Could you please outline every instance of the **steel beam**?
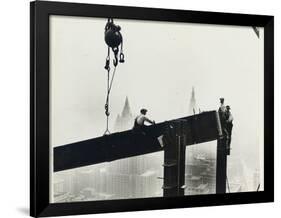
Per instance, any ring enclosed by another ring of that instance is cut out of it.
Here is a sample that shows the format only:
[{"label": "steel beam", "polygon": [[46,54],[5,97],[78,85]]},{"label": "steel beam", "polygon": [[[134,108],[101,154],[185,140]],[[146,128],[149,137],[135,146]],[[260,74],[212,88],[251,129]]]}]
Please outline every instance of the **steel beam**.
[{"label": "steel beam", "polygon": [[184,132],[188,132],[188,136],[185,141],[185,146],[215,140],[217,140],[219,133],[220,122],[216,111],[210,111],[178,119],[168,121],[147,127],[141,132],[130,130],[83,141],[73,143],[56,147],[54,149],[54,172],[90,165],[116,160],[124,158],[156,152],[163,150],[163,146],[159,143],[158,138],[159,136],[163,136],[165,129],[173,122],[177,120],[182,120],[186,121],[183,127]]}]

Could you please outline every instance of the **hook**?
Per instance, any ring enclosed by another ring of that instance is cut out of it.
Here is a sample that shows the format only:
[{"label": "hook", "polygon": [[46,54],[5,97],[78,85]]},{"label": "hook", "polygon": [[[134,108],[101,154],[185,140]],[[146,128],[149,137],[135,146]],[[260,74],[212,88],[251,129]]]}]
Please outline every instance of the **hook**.
[{"label": "hook", "polygon": [[116,55],[115,58],[113,61],[113,64],[115,68],[118,64],[118,59]]},{"label": "hook", "polygon": [[121,51],[120,56],[120,61],[118,62],[123,63],[125,62],[124,57],[124,55]]},{"label": "hook", "polygon": [[117,47],[116,47],[112,48],[112,49],[114,53],[114,56],[115,60],[113,60],[113,65],[116,67],[118,64],[118,56],[119,48]]},{"label": "hook", "polygon": [[110,63],[110,60],[108,56],[106,59],[106,63],[104,68],[109,71],[110,69],[110,65],[109,67]]}]

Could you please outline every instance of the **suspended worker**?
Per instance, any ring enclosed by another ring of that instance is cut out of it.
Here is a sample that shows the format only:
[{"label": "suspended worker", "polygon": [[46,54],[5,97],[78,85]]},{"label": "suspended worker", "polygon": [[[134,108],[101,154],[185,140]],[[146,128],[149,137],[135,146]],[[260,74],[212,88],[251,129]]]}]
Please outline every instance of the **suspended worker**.
[{"label": "suspended worker", "polygon": [[147,109],[144,109],[144,108],[140,110],[140,114],[135,118],[133,129],[136,130],[143,130],[143,128],[145,125],[146,127],[145,122],[152,124],[155,124],[155,121],[150,120],[147,116],[146,118]]},{"label": "suspended worker", "polygon": [[233,116],[231,112],[230,113],[230,109],[231,109],[229,105],[227,105],[226,108],[226,129],[228,133],[229,137],[229,139],[228,144],[230,148],[231,139],[233,124]]}]

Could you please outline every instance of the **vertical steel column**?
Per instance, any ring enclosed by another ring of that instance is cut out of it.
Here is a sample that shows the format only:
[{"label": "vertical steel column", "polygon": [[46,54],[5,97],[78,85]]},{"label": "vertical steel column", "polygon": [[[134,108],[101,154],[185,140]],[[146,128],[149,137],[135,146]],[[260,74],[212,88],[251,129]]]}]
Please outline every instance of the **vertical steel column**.
[{"label": "vertical steel column", "polygon": [[221,138],[220,137],[217,141],[217,154],[216,173],[216,193],[226,193],[226,186],[227,168],[227,141],[225,137]]},{"label": "vertical steel column", "polygon": [[169,127],[167,134],[165,135],[166,141],[164,148],[164,178],[163,193],[164,197],[179,196],[184,196],[185,172],[185,136],[182,130],[182,122],[173,122]]},{"label": "vertical steel column", "polygon": [[179,148],[178,154],[179,158],[178,163],[178,171],[179,169],[178,178],[178,196],[184,196],[185,186],[185,162],[186,144],[186,135],[182,134],[179,138],[178,150]]}]

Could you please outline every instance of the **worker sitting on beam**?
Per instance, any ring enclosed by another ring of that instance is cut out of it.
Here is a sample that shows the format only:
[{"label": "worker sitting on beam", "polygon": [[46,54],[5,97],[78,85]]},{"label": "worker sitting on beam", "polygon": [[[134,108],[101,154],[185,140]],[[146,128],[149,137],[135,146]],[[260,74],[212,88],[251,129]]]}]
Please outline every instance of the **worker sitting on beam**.
[{"label": "worker sitting on beam", "polygon": [[145,125],[146,127],[145,122],[147,122],[151,124],[155,124],[155,121],[150,120],[147,116],[146,118],[147,109],[144,108],[140,110],[140,114],[135,118],[134,123],[133,129],[136,130],[140,130],[145,134],[143,131],[143,128]]}]

